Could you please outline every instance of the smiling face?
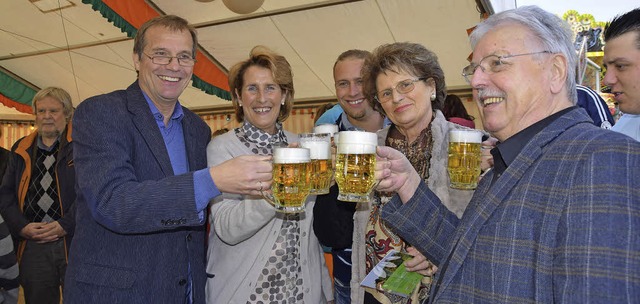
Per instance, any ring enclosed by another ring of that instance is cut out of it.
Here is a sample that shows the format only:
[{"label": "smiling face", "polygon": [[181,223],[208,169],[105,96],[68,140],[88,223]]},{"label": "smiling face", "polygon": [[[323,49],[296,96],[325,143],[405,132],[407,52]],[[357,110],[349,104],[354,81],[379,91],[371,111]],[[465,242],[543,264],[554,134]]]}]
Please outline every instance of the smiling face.
[{"label": "smiling face", "polygon": [[272,71],[266,68],[258,66],[252,66],[247,68],[243,76],[243,86],[240,92],[235,93],[240,97],[239,100],[244,116],[244,120],[250,123],[261,130],[270,134],[274,134],[276,130],[276,124],[280,111],[281,106],[285,99],[286,94],[274,80]]},{"label": "smiling face", "polygon": [[36,115],[35,122],[40,136],[46,139],[56,139],[64,129],[67,123],[64,111],[63,103],[56,99],[50,96],[46,96],[36,102]]},{"label": "smiling face", "polygon": [[364,64],[364,59],[356,58],[351,57],[337,62],[334,69],[334,78],[335,82],[336,96],[343,110],[350,118],[358,120],[364,120],[374,113],[373,109],[364,97],[363,92],[361,71]]},{"label": "smiling face", "polygon": [[191,35],[188,31],[173,31],[166,27],[162,26],[152,26],[146,31],[145,36],[146,45],[144,47],[143,54],[133,54],[133,60],[137,71],[139,71],[139,84],[141,88],[149,97],[154,103],[160,109],[174,106],[180,96],[190,81],[193,71],[193,67],[188,67],[180,66],[177,59],[173,57],[169,64],[165,65],[154,64],[151,58],[145,56],[173,56],[181,57],[185,56],[192,57],[192,52],[193,42]]},{"label": "smiling face", "polygon": [[399,70],[400,74],[389,70],[379,74],[376,78],[376,90],[379,91],[390,89],[393,95],[393,99],[387,102],[381,103],[381,105],[388,117],[402,132],[406,136],[413,137],[429,126],[433,114],[430,97],[435,91],[435,85],[432,79],[414,82],[414,90],[404,94],[400,94],[396,89],[399,83],[408,80],[416,80],[418,77],[393,67],[393,70]]},{"label": "smiling face", "polygon": [[[473,94],[483,121],[484,129],[500,140],[503,141],[536,122],[558,111],[571,105],[567,98],[563,87],[566,76],[561,67],[564,57],[558,54],[548,54],[544,54],[521,56],[503,59],[500,71],[493,73],[477,68],[471,77],[471,84],[473,88]],[[474,49],[472,62],[478,63],[484,58],[491,55],[504,56],[544,51],[543,47],[527,28],[521,25],[511,23],[498,26],[488,32],[479,40]],[[556,100],[565,97],[560,101]]]},{"label": "smiling face", "polygon": [[625,113],[636,114],[640,114],[640,50],[638,46],[639,33],[635,31],[631,31],[614,38],[608,40],[604,48],[604,57],[603,62],[606,69],[606,73],[604,79],[604,83],[610,87],[615,99],[618,104],[621,111]]}]

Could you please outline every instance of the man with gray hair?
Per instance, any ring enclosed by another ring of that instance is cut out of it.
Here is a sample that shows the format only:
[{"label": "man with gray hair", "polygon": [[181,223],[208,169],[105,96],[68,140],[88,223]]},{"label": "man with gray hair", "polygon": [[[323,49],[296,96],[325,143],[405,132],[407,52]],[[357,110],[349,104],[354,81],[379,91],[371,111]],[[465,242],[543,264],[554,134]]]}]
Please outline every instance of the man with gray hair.
[{"label": "man with gray hair", "polygon": [[64,278],[67,265],[67,250],[74,232],[75,224],[75,177],[70,122],[74,109],[69,93],[58,87],[48,87],[37,92],[32,102],[37,130],[31,134],[18,140],[12,147],[13,154],[6,170],[0,189],[0,212],[15,239],[20,241],[17,249],[20,273],[20,284],[24,288],[25,303],[59,303],[61,298],[60,288],[64,283]]},{"label": "man with gray hair", "polygon": [[432,261],[439,270],[430,294],[430,303],[552,303],[556,302],[595,303],[630,303],[640,298],[640,243],[637,232],[640,227],[640,144],[629,137],[594,126],[585,111],[576,107],[575,56],[569,27],[560,18],[535,6],[527,6],[493,15],[479,25],[472,34],[473,60],[462,72],[470,84],[486,130],[500,141],[492,152],[495,165],[480,181],[472,199],[461,220],[447,209],[422,181],[407,159],[399,152],[387,147],[378,147],[377,179],[381,180],[377,190],[397,193],[393,200],[383,207],[383,219],[398,233]]}]

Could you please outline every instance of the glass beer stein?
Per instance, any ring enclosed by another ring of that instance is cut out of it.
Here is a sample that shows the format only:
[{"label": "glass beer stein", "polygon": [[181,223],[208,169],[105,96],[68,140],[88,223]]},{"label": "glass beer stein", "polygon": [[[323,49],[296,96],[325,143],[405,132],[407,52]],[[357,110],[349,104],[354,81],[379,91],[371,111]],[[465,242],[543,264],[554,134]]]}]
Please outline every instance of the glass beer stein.
[{"label": "glass beer stein", "polygon": [[481,170],[480,166],[481,160],[481,151],[482,133],[475,130],[457,129],[449,131],[448,165],[448,169],[450,180],[450,187],[458,189],[476,189],[478,181]]},{"label": "glass beer stein", "polygon": [[304,211],[305,203],[307,198],[310,193],[310,163],[310,151],[306,148],[298,148],[278,147],[273,149],[273,170],[272,195],[263,192],[262,195],[267,201],[274,205],[278,212],[287,213],[296,213]]},{"label": "glass beer stein", "polygon": [[314,194],[316,195],[329,193],[332,177],[333,179],[333,169],[331,155],[331,134],[327,133],[304,133],[299,134],[300,146],[310,150],[311,168],[311,189],[310,194]]},{"label": "glass beer stein", "polygon": [[368,202],[372,191],[375,185],[375,173],[377,136],[375,133],[356,131],[344,131],[339,133],[339,138],[337,145],[337,149],[335,179],[339,189],[338,199],[343,201],[358,202]]}]

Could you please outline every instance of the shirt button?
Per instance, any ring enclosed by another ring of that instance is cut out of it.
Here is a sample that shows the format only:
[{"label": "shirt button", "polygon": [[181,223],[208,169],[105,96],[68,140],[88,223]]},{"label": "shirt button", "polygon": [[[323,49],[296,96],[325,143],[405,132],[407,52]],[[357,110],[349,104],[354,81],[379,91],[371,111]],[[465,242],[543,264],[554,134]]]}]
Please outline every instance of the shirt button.
[{"label": "shirt button", "polygon": [[188,240],[186,241],[191,241],[192,239],[192,235],[190,234],[188,234],[186,238]]},{"label": "shirt button", "polygon": [[303,232],[302,235],[302,237],[306,237],[306,232]]},{"label": "shirt button", "polygon": [[187,282],[187,280],[186,279],[182,279],[177,283],[181,286],[184,286]]},{"label": "shirt button", "polygon": [[304,292],[307,293],[309,293],[309,288],[306,288]]}]

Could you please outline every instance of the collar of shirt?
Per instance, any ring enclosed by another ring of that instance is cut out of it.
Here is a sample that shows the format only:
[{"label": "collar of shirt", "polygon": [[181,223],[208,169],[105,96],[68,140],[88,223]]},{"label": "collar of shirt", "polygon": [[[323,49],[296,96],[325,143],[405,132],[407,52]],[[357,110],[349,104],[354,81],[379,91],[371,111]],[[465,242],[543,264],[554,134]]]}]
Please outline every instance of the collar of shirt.
[{"label": "collar of shirt", "polygon": [[49,152],[53,150],[55,148],[59,141],[60,136],[57,137],[55,141],[51,146],[47,146],[44,144],[40,135],[38,135],[37,138],[37,147],[42,150]]},{"label": "collar of shirt", "polygon": [[343,112],[340,116],[340,117],[338,121],[338,126],[340,131],[363,131],[352,124],[351,124],[347,117],[346,113]]},{"label": "collar of shirt", "polygon": [[172,167],[175,175],[183,174],[189,171],[189,167],[185,142],[184,134],[182,126],[182,120],[185,115],[179,102],[176,102],[175,108],[167,126],[164,125],[163,116],[157,108],[144,92],[143,93],[145,98],[157,123],[160,132],[163,138]]},{"label": "collar of shirt", "polygon": [[[337,124],[339,128],[339,131],[364,131],[350,123],[346,114],[346,113],[343,112],[337,121]],[[384,128],[388,126],[392,123],[386,116],[384,120],[382,128]]]},{"label": "collar of shirt", "polygon": [[510,137],[503,142],[497,144],[496,148],[492,149],[491,153],[494,158],[494,181],[498,178],[515,159],[517,156],[531,139],[537,134],[561,116],[570,111],[577,108],[577,106],[573,106],[555,113],[539,121]]},{"label": "collar of shirt", "polygon": [[[161,129],[165,127],[163,121],[164,117],[163,115],[143,90],[142,93],[149,106],[152,113],[158,125]],[[182,107],[178,100],[175,105],[174,110],[169,123],[168,128],[174,122],[181,122],[182,118],[183,118],[184,114]]]}]

